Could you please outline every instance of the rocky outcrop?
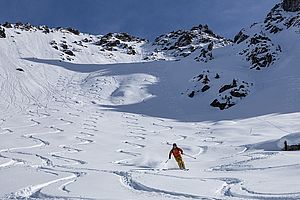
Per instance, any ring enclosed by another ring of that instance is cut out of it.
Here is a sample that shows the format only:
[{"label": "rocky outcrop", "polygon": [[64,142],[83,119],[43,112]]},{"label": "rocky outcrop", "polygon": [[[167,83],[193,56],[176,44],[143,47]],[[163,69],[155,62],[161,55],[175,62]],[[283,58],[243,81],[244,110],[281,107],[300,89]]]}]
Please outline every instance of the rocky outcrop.
[{"label": "rocky outcrop", "polygon": [[203,93],[207,91],[212,87],[208,84],[211,82],[210,77],[209,79],[210,74],[209,70],[206,71],[202,71],[204,72],[200,74],[194,77],[193,76],[192,82],[195,84],[193,90],[187,90],[187,95],[191,98],[192,98],[201,91]]},{"label": "rocky outcrop", "polygon": [[202,48],[200,51],[200,55],[194,59],[197,61],[205,62],[205,63],[209,61],[209,60],[213,60],[214,59],[212,51],[213,51],[214,44],[212,43],[214,42],[210,42],[207,46]]},{"label": "rocky outcrop", "polygon": [[[271,33],[275,34],[284,30],[287,29],[295,27],[300,27],[300,17],[299,13],[295,12],[296,13],[291,13],[287,16],[284,7],[290,7],[285,9],[290,9],[291,12],[293,10],[298,7],[291,7],[288,5],[294,5],[294,3],[291,3],[287,1],[286,3],[280,4],[275,5],[272,9],[268,14],[264,22],[266,30],[270,32]],[[297,0],[297,2],[300,2],[300,0]],[[286,6],[283,5],[287,4],[286,5]]]},{"label": "rocky outcrop", "polygon": [[300,0],[284,0],[282,6],[285,11],[293,12],[300,11]]},{"label": "rocky outcrop", "polygon": [[[244,29],[237,34],[234,39],[234,42],[238,44],[242,43],[243,48],[240,50],[239,54],[245,57],[245,58],[251,65],[251,69],[261,70],[268,67],[272,66],[275,62],[279,60],[283,50],[279,44],[278,41],[273,39],[273,35],[278,34],[289,29],[294,30],[297,34],[300,30],[300,13],[295,11],[300,11],[300,0],[284,0],[283,3],[276,4],[267,15],[263,23],[254,23],[250,28],[246,30]],[[288,14],[287,11],[291,11]]]},{"label": "rocky outcrop", "polygon": [[101,47],[102,52],[103,51],[116,51],[120,50],[125,53],[129,55],[136,55],[137,53],[136,49],[134,48],[133,44],[147,42],[145,41],[147,40],[138,38],[139,37],[132,36],[126,33],[109,33],[99,38],[101,39],[94,44]]},{"label": "rocky outcrop", "polygon": [[[50,44],[52,47],[52,48],[61,52],[60,57],[61,55],[61,60],[67,60],[71,61],[75,59],[73,58],[71,58],[76,56],[74,52],[75,50],[76,52],[76,48],[72,45],[67,43],[67,41],[63,40],[59,43],[54,40],[53,39],[50,43]],[[74,43],[76,44],[75,41]]]},{"label": "rocky outcrop", "polygon": [[243,30],[242,30],[234,37],[234,41],[233,42],[237,44],[238,44],[246,40],[249,36],[243,32],[245,31]]},{"label": "rocky outcrop", "polygon": [[278,44],[277,46],[273,43],[269,37],[264,34],[254,34],[254,35],[246,40],[247,48],[244,49],[238,54],[246,56],[246,60],[250,62],[252,66],[251,69],[262,70],[260,69],[268,67],[271,65],[277,60],[281,51],[281,48]]},{"label": "rocky outcrop", "polygon": [[[155,49],[154,48],[154,52],[162,52],[171,57],[175,57],[179,59],[183,57],[186,57],[190,55],[194,52],[198,52],[198,56],[194,58],[197,61],[201,61],[206,62],[213,59],[211,51],[212,49],[222,47],[232,43],[231,41],[220,36],[214,33],[209,29],[208,25],[200,25],[194,27],[189,30],[181,30],[173,31],[169,33],[162,35],[156,38],[152,45]],[[147,57],[154,57],[151,55]]]},{"label": "rocky outcrop", "polygon": [[236,79],[233,79],[232,83],[223,85],[219,90],[219,97],[213,100],[210,105],[213,107],[216,107],[220,109],[221,110],[227,109],[237,104],[239,100],[243,99],[244,98],[249,95],[250,91],[250,88],[254,85],[244,81],[240,82]]},{"label": "rocky outcrop", "polygon": [[5,22],[3,25],[3,27],[8,28],[12,28],[12,24],[8,22]]},{"label": "rocky outcrop", "polygon": [[[207,70],[192,78],[191,82],[194,83],[192,87],[186,90],[186,95],[190,98],[200,98],[205,95],[209,95],[209,97],[213,97],[214,100],[209,103],[210,106],[223,110],[227,109],[239,103],[243,99],[249,95],[251,91],[251,89],[254,85],[253,83],[249,83],[245,81],[240,81],[236,78],[233,78],[232,81],[227,80],[223,80],[219,73],[215,72],[212,73],[210,70]],[[224,84],[220,84],[221,81]]]},{"label": "rocky outcrop", "polygon": [[1,27],[0,28],[0,38],[6,38],[5,29]]},{"label": "rocky outcrop", "polygon": [[226,84],[224,85],[219,89],[219,93],[223,93],[223,92],[232,88],[238,87],[237,86],[237,82],[234,78],[231,84]]},{"label": "rocky outcrop", "polygon": [[227,109],[235,105],[234,103],[230,102],[230,98],[226,99],[226,102],[221,103],[218,99],[215,99],[210,105],[213,107],[219,108],[221,110]]},{"label": "rocky outcrop", "polygon": [[65,29],[71,33],[76,34],[74,35],[79,35],[80,33],[80,31],[76,29],[69,27]]}]

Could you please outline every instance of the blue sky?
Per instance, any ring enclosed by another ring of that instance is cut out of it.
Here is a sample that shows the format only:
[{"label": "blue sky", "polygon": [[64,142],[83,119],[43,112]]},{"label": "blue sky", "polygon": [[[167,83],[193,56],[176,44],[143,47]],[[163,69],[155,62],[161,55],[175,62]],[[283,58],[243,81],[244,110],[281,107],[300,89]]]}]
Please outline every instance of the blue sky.
[{"label": "blue sky", "polygon": [[0,24],[6,21],[13,22],[29,22],[35,25],[47,25],[50,27],[73,27],[85,32],[96,34],[104,34],[110,32],[128,32],[135,35],[149,39],[152,39],[159,35],[173,30],[190,28],[195,25],[202,24],[207,24],[218,34],[231,38],[243,27],[250,25],[256,21],[262,21],[267,12],[277,3],[282,0],[0,0]]}]

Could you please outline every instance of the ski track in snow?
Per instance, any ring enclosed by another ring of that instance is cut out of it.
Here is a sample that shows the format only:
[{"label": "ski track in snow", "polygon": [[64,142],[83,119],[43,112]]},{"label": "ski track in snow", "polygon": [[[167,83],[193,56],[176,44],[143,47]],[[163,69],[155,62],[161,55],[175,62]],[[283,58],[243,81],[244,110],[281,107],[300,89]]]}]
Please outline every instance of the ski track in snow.
[{"label": "ski track in snow", "polygon": [[[154,137],[159,137],[163,134],[167,141],[161,143],[169,148],[174,140],[180,143],[184,143],[183,148],[188,144],[187,140],[193,140],[196,138],[203,145],[191,146],[187,147],[187,151],[191,151],[193,156],[201,159],[201,155],[207,154],[211,147],[216,148],[215,144],[222,145],[222,141],[216,141],[211,130],[209,128],[197,126],[198,132],[194,132],[196,137],[192,134],[185,135],[172,132],[177,123],[151,119],[156,121],[149,124],[147,117],[124,113],[121,116],[126,139],[119,142],[125,147],[116,151],[117,153],[124,154],[124,159],[111,162],[125,167],[138,168],[127,171],[120,171],[94,170],[100,173],[107,172],[119,176],[121,184],[135,192],[139,193],[148,194],[163,198],[206,199],[226,199],[230,198],[245,199],[283,199],[294,200],[300,198],[300,193],[283,193],[283,194],[255,192],[242,185],[243,180],[236,178],[226,178],[214,173],[219,171],[234,172],[243,172],[259,170],[268,170],[282,168],[299,167],[300,164],[271,166],[263,167],[256,167],[250,163],[256,161],[269,159],[277,156],[277,152],[265,152],[237,151],[235,155],[243,155],[245,159],[226,164],[213,167],[207,170],[207,173],[212,173],[209,178],[191,177],[186,177],[181,174],[176,175],[172,174],[173,169],[157,168],[155,165],[154,168],[136,164],[132,159],[143,158],[143,148],[150,148],[145,141]],[[83,119],[80,126],[81,130],[74,134],[72,143],[66,144],[62,143],[55,146],[62,151],[43,153],[34,153],[52,146],[51,138],[51,136],[67,134],[66,129],[75,124],[73,117],[82,118],[83,112],[79,109],[77,114],[70,115],[69,119],[53,117],[53,110],[49,110],[47,115],[31,116],[30,121],[35,123],[27,126],[3,128],[10,131],[4,134],[16,134],[24,140],[30,140],[34,144],[30,146],[14,146],[0,150],[0,157],[8,159],[7,162],[0,164],[0,171],[6,168],[21,165],[34,168],[43,173],[51,174],[56,178],[50,181],[40,184],[34,185],[30,185],[12,193],[7,195],[4,199],[20,199],[24,198],[39,199],[45,198],[54,199],[95,199],[87,197],[73,197],[71,186],[78,183],[78,179],[89,174],[90,170],[83,165],[89,165],[86,161],[72,157],[72,154],[80,154],[84,149],[79,146],[93,144],[95,135],[99,131],[97,119],[101,116],[105,116],[105,113],[97,113],[90,115],[86,115]],[[216,191],[219,197],[197,195],[190,193],[181,193],[153,187],[136,180],[132,177],[133,173],[145,177],[149,175],[188,181],[193,180],[210,181],[223,182],[223,186]],[[65,193],[64,197],[53,194],[44,193],[43,190],[58,184],[57,190]],[[33,159],[28,160],[28,157],[35,157],[41,160],[39,164]],[[49,120],[56,123],[45,124]],[[47,131],[35,131],[44,129]],[[30,130],[26,132],[26,127]],[[178,171],[175,167],[173,171]],[[143,125],[148,122],[147,126]]]},{"label": "ski track in snow", "polygon": [[[13,114],[9,113],[0,117],[0,138],[2,142],[0,148],[0,173],[4,174],[13,171],[33,169],[37,176],[46,176],[40,180],[30,180],[9,193],[0,197],[2,199],[82,199],[91,200],[102,199],[91,194],[80,194],[80,190],[86,182],[80,182],[95,176],[107,175],[114,181],[116,176],[121,180],[113,186],[139,199],[201,199],[205,200],[218,199],[256,199],[293,200],[300,199],[300,192],[273,192],[272,188],[266,188],[272,192],[264,192],[263,188],[253,187],[248,176],[255,174],[261,175],[282,170],[287,170],[299,171],[300,165],[299,161],[285,163],[280,161],[282,153],[276,151],[248,150],[237,141],[230,141],[217,130],[224,129],[223,134],[229,134],[229,138],[233,140],[240,137],[244,142],[253,138],[261,136],[264,130],[255,130],[265,126],[272,127],[272,131],[289,134],[294,132],[272,122],[273,116],[254,119],[260,123],[256,128],[252,121],[249,126],[251,129],[245,133],[244,129],[236,130],[235,121],[215,122],[183,122],[138,114],[105,110],[97,102],[107,102],[118,105],[125,102],[123,98],[110,100],[105,92],[116,95],[115,93],[120,87],[119,83],[114,76],[97,75],[96,82],[91,85],[88,81],[90,75],[63,72],[56,81],[44,80],[41,94],[32,94],[14,77],[5,72],[7,82],[0,87],[12,92],[7,94],[8,110],[12,109]],[[197,159],[183,156],[189,171],[179,171],[173,159],[166,164],[165,161],[174,142],[184,149],[185,153]],[[21,87],[20,92],[24,98],[19,105],[16,99],[14,88]],[[160,181],[182,185],[178,190],[168,188],[168,184],[160,184]],[[150,82],[149,77],[145,76],[143,81]],[[18,177],[9,177],[17,183]],[[111,155],[103,158],[101,153]],[[134,85],[130,82],[125,88]],[[293,154],[286,154],[291,157],[297,156]],[[238,128],[243,127],[242,121]],[[14,107],[19,108],[13,112]],[[141,102],[145,101],[144,95]],[[195,187],[193,191],[188,189]]]}]

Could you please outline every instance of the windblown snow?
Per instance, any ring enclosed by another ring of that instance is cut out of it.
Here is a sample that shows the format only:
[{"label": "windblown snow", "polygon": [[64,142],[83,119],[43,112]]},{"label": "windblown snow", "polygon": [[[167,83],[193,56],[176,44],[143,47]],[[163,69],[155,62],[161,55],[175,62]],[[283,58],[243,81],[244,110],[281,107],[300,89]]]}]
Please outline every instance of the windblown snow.
[{"label": "windblown snow", "polygon": [[[219,42],[201,39],[202,43],[197,45],[192,37],[194,33],[184,32],[184,45],[174,44],[177,49],[153,51],[154,47],[148,41],[123,34],[109,34],[104,37],[68,31],[64,29],[55,30],[44,27],[36,28],[15,25],[11,28],[5,27],[5,38],[0,38],[0,84],[1,88],[0,111],[0,199],[84,199],[88,200],[105,199],[152,199],[300,199],[299,173],[300,169],[300,154],[296,151],[281,151],[286,140],[290,144],[298,144],[300,140],[300,80],[299,59],[300,45],[299,28],[285,29],[278,33],[268,33],[263,24],[259,24],[245,32],[246,37],[237,44],[230,42],[212,49],[208,45]],[[189,171],[180,171],[174,159],[166,163],[169,152],[174,142],[184,150],[183,158]],[[266,52],[255,52],[257,42],[271,53],[273,59],[269,60]],[[171,57],[181,51],[186,53],[189,49],[193,49],[189,56]],[[182,36],[169,36],[172,42]],[[197,56],[208,58],[203,61],[195,60]],[[255,35],[260,28],[262,36]],[[263,63],[262,57],[271,63]],[[160,36],[168,43],[167,37]]]}]

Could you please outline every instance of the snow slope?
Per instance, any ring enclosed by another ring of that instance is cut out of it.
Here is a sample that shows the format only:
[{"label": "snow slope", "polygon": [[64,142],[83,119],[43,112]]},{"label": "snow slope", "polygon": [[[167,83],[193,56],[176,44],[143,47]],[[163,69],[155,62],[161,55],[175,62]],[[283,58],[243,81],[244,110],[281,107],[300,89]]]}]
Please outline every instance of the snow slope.
[{"label": "snow slope", "polygon": [[[299,142],[300,124],[299,90],[300,86],[299,59],[297,54],[300,50],[298,28],[285,29],[275,34],[265,32],[264,23],[248,29],[249,38],[237,44],[229,45],[212,51],[213,59],[205,63],[197,62],[191,56],[177,61],[162,61],[144,62],[143,57],[143,42],[119,42],[134,46],[137,51],[136,55],[128,54],[118,43],[116,51],[101,51],[93,44],[101,38],[84,34],[77,35],[61,30],[46,34],[41,30],[5,29],[6,38],[0,39],[0,83],[1,87],[0,152],[0,199],[186,199],[300,199],[299,173],[300,165],[298,152],[281,152],[285,139],[291,144]],[[251,52],[257,44],[251,44],[249,51],[247,41],[255,37],[256,29],[267,34],[273,44],[280,45],[281,51],[273,62],[257,71],[245,54],[239,54],[244,50]],[[179,171],[174,159],[166,162],[169,151],[174,141],[185,151],[184,160],[190,171]],[[229,99],[233,106],[222,110],[209,105],[215,99],[224,100],[243,84],[239,92],[246,90],[246,97],[233,97]],[[224,85],[232,83],[234,78],[239,85],[219,93]],[[88,47],[77,46],[73,41],[81,41],[89,37],[93,42],[86,42]],[[75,57],[64,53],[64,40],[70,49],[75,53]],[[53,48],[53,40],[59,45],[58,50]],[[209,89],[202,92],[203,85],[209,85]],[[205,75],[209,80],[207,84],[204,80]],[[194,91],[193,99],[188,96]]]}]

